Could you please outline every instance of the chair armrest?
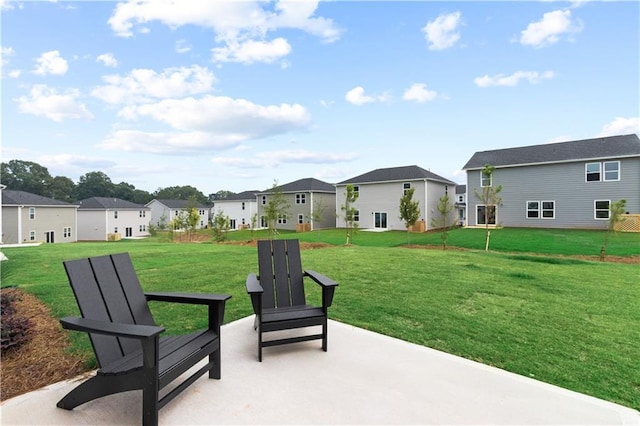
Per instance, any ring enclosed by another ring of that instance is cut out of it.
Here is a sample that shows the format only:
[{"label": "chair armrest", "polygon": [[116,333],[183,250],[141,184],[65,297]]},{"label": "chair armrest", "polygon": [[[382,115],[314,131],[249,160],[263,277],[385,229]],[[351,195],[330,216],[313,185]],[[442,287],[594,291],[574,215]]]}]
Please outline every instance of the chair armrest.
[{"label": "chair armrest", "polygon": [[233,296],[225,294],[210,294],[204,293],[200,294],[190,293],[162,292],[149,292],[144,294],[148,301],[160,301],[177,303],[198,304],[203,304],[208,305],[221,302],[225,302]]},{"label": "chair armrest", "polygon": [[257,275],[253,273],[252,273],[247,276],[246,283],[246,289],[248,294],[259,293],[263,293],[263,288],[260,283]]},{"label": "chair armrest", "polygon": [[115,323],[76,317],[65,317],[60,320],[61,326],[65,329],[122,337],[141,339],[146,339],[154,337],[165,331],[164,327],[145,325]]},{"label": "chair armrest", "polygon": [[309,277],[314,281],[324,287],[333,287],[338,286],[338,283],[327,277],[319,273],[312,270],[305,270],[304,275]]}]

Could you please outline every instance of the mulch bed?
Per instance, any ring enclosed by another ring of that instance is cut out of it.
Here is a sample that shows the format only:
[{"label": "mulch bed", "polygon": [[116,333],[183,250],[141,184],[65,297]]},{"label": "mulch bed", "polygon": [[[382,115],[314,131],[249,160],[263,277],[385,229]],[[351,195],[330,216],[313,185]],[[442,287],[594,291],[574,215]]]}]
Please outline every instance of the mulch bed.
[{"label": "mulch bed", "polygon": [[3,353],[0,365],[1,384],[0,389],[0,400],[5,400],[57,382],[73,378],[87,371],[84,359],[66,352],[69,342],[57,319],[54,319],[49,308],[32,295],[16,288],[2,289],[2,292],[10,292],[16,296],[15,304],[16,312],[21,316],[28,318],[31,324],[28,341]]}]

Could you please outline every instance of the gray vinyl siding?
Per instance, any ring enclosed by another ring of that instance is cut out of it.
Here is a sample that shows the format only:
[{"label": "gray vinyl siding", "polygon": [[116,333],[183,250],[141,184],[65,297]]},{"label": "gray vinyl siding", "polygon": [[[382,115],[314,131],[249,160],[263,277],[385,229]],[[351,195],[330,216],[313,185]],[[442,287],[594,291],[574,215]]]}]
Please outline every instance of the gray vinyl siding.
[{"label": "gray vinyl siding", "polygon": [[[303,223],[307,223],[311,222],[311,212],[314,207],[314,203],[320,203],[324,208],[324,214],[319,224],[314,224],[314,229],[323,229],[335,227],[335,221],[333,208],[335,204],[335,194],[329,193],[302,191],[292,193],[283,193],[282,195],[289,205],[286,211],[287,220],[286,224],[276,222],[276,229],[295,230],[299,222],[298,219],[299,215],[303,215]],[[258,212],[259,216],[264,216],[266,208],[272,194],[259,194],[257,197],[258,201]],[[296,194],[305,194],[305,204],[296,204]],[[266,199],[267,205],[262,204],[262,195],[266,195]],[[257,222],[259,227],[260,221]]]},{"label": "gray vinyl siding", "polygon": [[321,220],[313,222],[312,229],[319,229],[336,228],[336,220],[334,206],[335,208],[336,197],[335,193],[312,193],[312,202],[310,208],[314,211],[319,210]]},{"label": "gray vinyl siding", "polygon": [[[20,207],[8,206],[3,206],[2,218],[3,222],[2,227],[3,237],[2,239],[5,244],[16,244],[36,242],[46,242],[46,232],[54,232],[54,243],[65,243],[77,241],[76,229],[76,207],[29,206]],[[29,219],[29,207],[35,207],[35,219]],[[64,236],[64,228],[71,228],[71,235],[67,237]],[[31,231],[35,232],[35,240],[30,242],[29,237]]]},{"label": "gray vinyl siding", "polygon": [[105,211],[78,211],[78,240],[83,241],[105,241],[107,238],[107,222],[108,222]]},{"label": "gray vinyl siding", "polygon": [[[631,213],[640,213],[640,158],[614,159],[609,158],[604,161],[620,161],[620,181],[587,182],[585,176],[585,161],[499,168],[494,171],[493,186],[502,185],[502,206],[498,207],[497,224],[507,227],[561,228],[598,229],[606,229],[608,220],[595,220],[594,215],[594,200],[607,200],[614,202],[623,198],[627,200],[627,210]],[[475,195],[475,191],[480,191],[480,170],[469,170],[467,175],[468,181],[468,224],[476,225],[476,206],[481,203]],[[555,201],[555,219],[527,219],[527,201]]]}]

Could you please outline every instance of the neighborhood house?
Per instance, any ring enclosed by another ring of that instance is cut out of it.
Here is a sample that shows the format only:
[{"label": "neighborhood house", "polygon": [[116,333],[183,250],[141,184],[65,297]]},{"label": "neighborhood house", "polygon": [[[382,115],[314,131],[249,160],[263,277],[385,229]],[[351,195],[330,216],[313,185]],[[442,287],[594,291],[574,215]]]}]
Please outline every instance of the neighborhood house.
[{"label": "neighborhood house", "polygon": [[79,202],[78,215],[78,228],[77,232],[79,241],[101,241],[118,240],[122,238],[137,238],[149,236],[150,209],[142,205],[111,197],[92,197]]}]

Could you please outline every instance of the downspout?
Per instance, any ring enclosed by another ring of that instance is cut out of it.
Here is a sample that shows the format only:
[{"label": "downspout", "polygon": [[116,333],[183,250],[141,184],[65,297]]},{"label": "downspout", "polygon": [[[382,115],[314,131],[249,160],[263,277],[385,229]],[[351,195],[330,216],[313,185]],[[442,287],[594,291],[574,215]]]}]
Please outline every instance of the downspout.
[{"label": "downspout", "polygon": [[309,218],[310,224],[310,230],[313,231],[315,227],[314,220],[314,208],[313,197],[313,193],[314,192],[310,191],[310,214]]}]

